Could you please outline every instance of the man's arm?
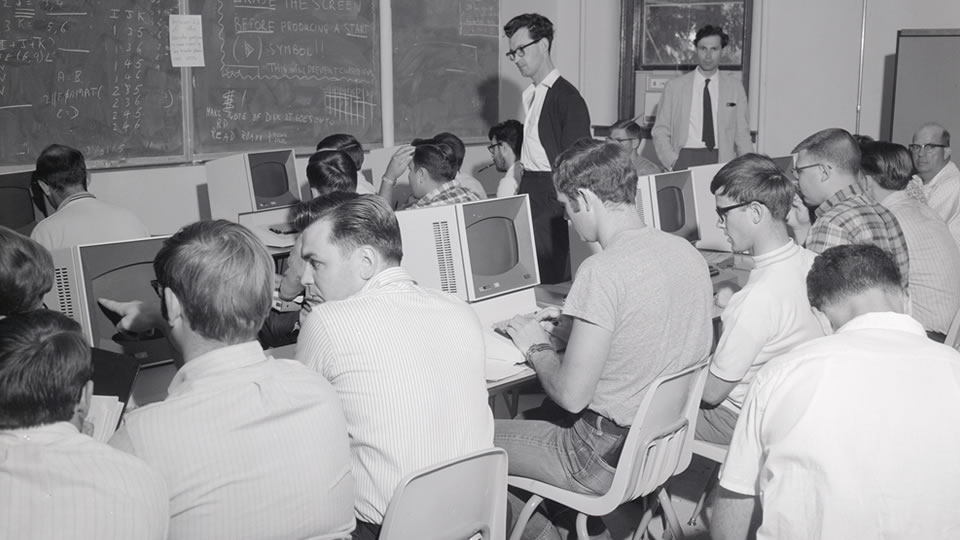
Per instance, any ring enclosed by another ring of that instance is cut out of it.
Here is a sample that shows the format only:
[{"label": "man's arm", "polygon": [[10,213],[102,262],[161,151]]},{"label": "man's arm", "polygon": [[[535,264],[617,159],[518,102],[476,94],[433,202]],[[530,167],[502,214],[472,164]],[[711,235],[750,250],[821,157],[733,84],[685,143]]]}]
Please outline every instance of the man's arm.
[{"label": "man's arm", "polygon": [[668,171],[672,169],[678,158],[678,153],[673,150],[672,140],[673,136],[671,122],[676,91],[672,83],[674,79],[668,82],[660,99],[655,124],[651,132],[657,156],[662,164]]},{"label": "man's arm", "polygon": [[731,77],[727,79],[734,81],[736,85],[737,104],[735,114],[736,119],[735,142],[735,147],[736,155],[740,156],[754,151],[753,143],[750,135],[749,112],[749,104],[741,81],[737,81],[735,77]]},{"label": "man's arm", "polygon": [[407,169],[413,155],[415,148],[412,146],[401,146],[394,154],[390,160],[381,181],[378,194],[386,200],[392,207],[393,203],[393,194],[394,188],[399,179]]},{"label": "man's arm", "polygon": [[706,381],[702,397],[702,401],[712,406],[716,406],[723,402],[734,388],[738,385],[740,381],[728,381],[720,378],[710,372]]},{"label": "man's arm", "polygon": [[589,112],[586,103],[580,94],[576,93],[569,98],[563,105],[563,116],[561,120],[560,152],[568,148],[579,139],[591,137],[591,132]]},{"label": "man's arm", "polygon": [[822,219],[818,219],[815,225],[811,227],[804,243],[804,247],[818,254],[832,247],[857,243],[850,238],[846,231],[833,223],[826,222]]},{"label": "man's arm", "polygon": [[754,496],[739,494],[720,487],[718,496],[712,505],[713,509],[710,521],[710,535],[713,540],[744,540],[755,537],[757,529],[760,523],[760,508]]}]

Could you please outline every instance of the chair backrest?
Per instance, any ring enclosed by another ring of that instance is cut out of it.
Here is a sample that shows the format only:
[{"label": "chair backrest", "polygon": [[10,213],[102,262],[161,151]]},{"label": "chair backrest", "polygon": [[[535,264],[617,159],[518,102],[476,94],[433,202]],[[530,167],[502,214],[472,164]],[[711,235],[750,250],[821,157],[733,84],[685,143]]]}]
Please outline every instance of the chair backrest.
[{"label": "chair backrest", "polygon": [[611,487],[607,495],[618,498],[621,502],[635,499],[650,493],[662,485],[671,477],[686,469],[691,459],[691,449],[698,410],[707,374],[706,360],[677,373],[660,377],[651,384],[638,410],[623,447]]},{"label": "chair backrest", "polygon": [[960,350],[960,311],[958,311],[953,320],[946,336],[945,344],[955,349]]},{"label": "chair backrest", "polygon": [[380,536],[380,540],[404,540],[414,538],[422,540],[436,540],[469,539],[479,537],[492,540],[504,540],[506,533],[507,456],[503,449],[493,448],[447,461],[411,474],[399,484],[387,509]]}]

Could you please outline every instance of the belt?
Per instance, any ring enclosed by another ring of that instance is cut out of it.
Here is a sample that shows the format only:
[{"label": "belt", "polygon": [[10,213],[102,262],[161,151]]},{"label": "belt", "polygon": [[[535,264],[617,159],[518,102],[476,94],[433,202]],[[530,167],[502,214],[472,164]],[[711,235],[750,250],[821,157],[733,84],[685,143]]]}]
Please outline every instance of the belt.
[{"label": "belt", "polygon": [[625,442],[626,437],[629,431],[629,427],[620,426],[608,418],[590,409],[586,409],[580,414],[580,418],[593,425],[597,425],[603,433],[618,436],[618,442],[609,450],[601,456],[604,461],[612,467],[616,467]]},{"label": "belt", "polygon": [[537,178],[552,177],[552,171],[542,171],[528,170],[524,170],[522,176],[526,176],[532,178]]}]

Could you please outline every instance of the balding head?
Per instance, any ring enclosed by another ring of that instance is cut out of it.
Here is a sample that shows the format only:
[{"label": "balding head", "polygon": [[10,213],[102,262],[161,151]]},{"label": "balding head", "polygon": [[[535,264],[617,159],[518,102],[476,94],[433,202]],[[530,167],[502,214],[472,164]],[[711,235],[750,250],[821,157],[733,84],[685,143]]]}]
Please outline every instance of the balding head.
[{"label": "balding head", "polygon": [[950,134],[942,125],[935,123],[928,123],[921,126],[914,135],[910,147],[912,160],[919,176],[923,179],[924,183],[930,182],[950,160]]}]

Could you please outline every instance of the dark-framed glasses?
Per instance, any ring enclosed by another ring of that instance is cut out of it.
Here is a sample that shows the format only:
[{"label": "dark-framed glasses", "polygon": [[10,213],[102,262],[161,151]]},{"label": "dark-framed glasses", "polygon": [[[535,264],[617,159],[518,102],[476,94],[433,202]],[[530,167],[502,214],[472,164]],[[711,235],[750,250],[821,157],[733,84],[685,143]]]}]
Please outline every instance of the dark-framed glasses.
[{"label": "dark-framed glasses", "polygon": [[150,281],[150,285],[158,297],[162,299],[162,291],[164,287],[158,280],[155,279]]},{"label": "dark-framed glasses", "polygon": [[802,166],[793,166],[791,170],[795,177],[799,177],[800,172],[807,169],[820,166],[823,164],[819,163],[820,162]]},{"label": "dark-framed glasses", "polygon": [[716,212],[721,223],[725,223],[726,217],[730,211],[750,205],[753,201],[744,202],[732,205],[721,207],[716,207]]},{"label": "dark-framed glasses", "polygon": [[923,144],[912,144],[908,145],[908,149],[915,154],[928,154],[932,152],[938,148],[945,148],[948,146],[944,144],[932,143],[927,143]]},{"label": "dark-framed glasses", "polygon": [[505,55],[510,61],[514,61],[517,57],[522,58],[525,56],[525,49],[539,42],[544,38],[539,38],[531,42],[508,51]]},{"label": "dark-framed glasses", "polygon": [[495,150],[503,143],[499,142],[498,142],[490,144],[486,147],[487,149],[491,154],[495,152]]}]

